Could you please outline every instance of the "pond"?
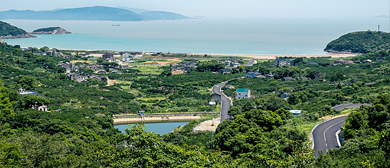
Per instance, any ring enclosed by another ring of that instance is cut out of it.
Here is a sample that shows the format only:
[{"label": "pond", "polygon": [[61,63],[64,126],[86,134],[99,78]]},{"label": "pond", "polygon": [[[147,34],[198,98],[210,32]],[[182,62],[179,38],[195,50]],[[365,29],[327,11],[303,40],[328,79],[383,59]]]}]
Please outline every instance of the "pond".
[{"label": "pond", "polygon": [[[189,123],[189,121],[185,121],[187,122],[172,122],[154,123],[145,123],[146,129],[149,132],[153,132],[162,135],[166,134],[173,131],[174,129],[175,128],[179,126],[183,126]],[[115,128],[116,128],[122,132],[122,133],[126,133],[125,130],[127,128],[132,128],[128,125],[130,124],[124,124],[120,125],[116,125]]]}]

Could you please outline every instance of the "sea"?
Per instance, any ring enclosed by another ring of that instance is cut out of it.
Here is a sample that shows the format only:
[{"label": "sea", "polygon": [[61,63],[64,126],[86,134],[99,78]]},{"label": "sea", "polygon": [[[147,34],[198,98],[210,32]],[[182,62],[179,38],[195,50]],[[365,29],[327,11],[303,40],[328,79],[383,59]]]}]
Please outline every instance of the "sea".
[{"label": "sea", "polygon": [[349,32],[370,30],[377,31],[379,24],[382,31],[389,32],[389,23],[388,19],[373,18],[357,19],[343,19],[339,18],[315,19],[301,19],[297,18],[293,19],[247,18],[205,18],[203,19],[170,20],[131,22],[111,21],[80,21],[58,20],[4,20],[4,21],[21,28],[29,32],[39,28],[50,27],[61,27],[73,33],[71,34],[57,35],[38,35],[38,38],[20,39],[10,39],[2,40],[10,44],[25,47],[39,47],[47,46],[51,48],[65,49],[92,50],[132,51],[151,52],[189,53],[206,54],[233,54],[256,55],[306,55],[325,54],[323,50],[329,42]]}]

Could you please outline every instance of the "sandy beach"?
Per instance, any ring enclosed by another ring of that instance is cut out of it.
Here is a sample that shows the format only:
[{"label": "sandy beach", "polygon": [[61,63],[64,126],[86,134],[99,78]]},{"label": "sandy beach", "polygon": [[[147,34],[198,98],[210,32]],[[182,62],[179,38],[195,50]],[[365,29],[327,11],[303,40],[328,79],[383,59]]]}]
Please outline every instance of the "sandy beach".
[{"label": "sandy beach", "polygon": [[[214,56],[219,56],[224,57],[228,56],[243,57],[257,59],[276,59],[276,57],[308,57],[306,58],[315,57],[327,57],[331,56],[333,58],[337,58],[350,57],[360,55],[358,54],[338,54],[328,53],[330,54],[312,55],[304,55],[306,54],[298,55],[249,55],[231,54],[208,54],[206,55]],[[191,55],[204,55],[206,54],[188,54]]]},{"label": "sandy beach", "polygon": [[[292,55],[274,54],[268,55],[244,54],[208,54],[190,53],[186,53],[187,55],[202,56],[207,55],[216,57],[220,56],[221,57],[242,57],[256,59],[276,59],[276,57],[308,57],[306,58],[315,57],[327,57],[338,58],[351,57],[360,55],[362,54],[348,53],[338,53],[318,54],[296,54]],[[97,57],[101,57],[103,55],[101,54],[90,54],[89,56]],[[166,62],[162,61],[157,63],[161,64],[168,63],[171,61]],[[113,57],[119,58],[120,56],[121,55],[116,55]],[[152,63],[153,61],[149,62],[146,63]],[[179,59],[181,58],[176,58]]]}]

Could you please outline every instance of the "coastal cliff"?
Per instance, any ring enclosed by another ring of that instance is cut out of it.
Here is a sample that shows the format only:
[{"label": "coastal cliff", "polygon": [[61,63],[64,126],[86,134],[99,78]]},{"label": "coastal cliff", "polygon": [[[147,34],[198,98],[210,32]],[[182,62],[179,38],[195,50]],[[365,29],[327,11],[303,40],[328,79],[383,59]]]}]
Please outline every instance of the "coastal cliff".
[{"label": "coastal cliff", "polygon": [[30,33],[33,34],[71,34],[71,32],[65,30],[65,29],[58,27],[50,27],[48,28],[43,28],[35,30],[32,32]]}]

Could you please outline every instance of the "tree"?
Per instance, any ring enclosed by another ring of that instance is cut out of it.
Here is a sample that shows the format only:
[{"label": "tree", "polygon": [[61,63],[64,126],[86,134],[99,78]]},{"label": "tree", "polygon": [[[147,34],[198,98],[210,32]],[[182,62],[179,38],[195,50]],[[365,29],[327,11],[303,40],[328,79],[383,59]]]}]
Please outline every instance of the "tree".
[{"label": "tree", "polygon": [[385,150],[386,155],[385,155],[388,160],[390,159],[390,123],[385,123],[387,124],[384,124],[385,129],[381,132],[381,134],[379,142],[379,146],[384,152]]},{"label": "tree", "polygon": [[198,72],[203,72],[210,71],[215,72],[219,70],[219,69],[223,69],[225,67],[224,64],[214,61],[208,61],[210,62],[205,62],[201,65],[196,68]]},{"label": "tree", "polygon": [[275,111],[275,113],[279,115],[282,119],[282,120],[286,120],[290,119],[294,117],[294,114],[293,114],[287,110],[283,108],[281,108]]},{"label": "tree", "polygon": [[49,47],[45,46],[39,49],[39,50],[43,52],[45,52],[49,50]]},{"label": "tree", "polygon": [[93,74],[94,70],[93,70],[90,68],[83,68],[82,71],[83,69],[83,73],[88,74]]},{"label": "tree", "polygon": [[101,58],[98,58],[97,61],[98,64],[101,64],[105,61]]},{"label": "tree", "polygon": [[169,70],[163,70],[165,71],[161,72],[160,76],[163,77],[167,77],[172,75],[172,72]]},{"label": "tree", "polygon": [[267,98],[265,104],[266,105],[264,105],[267,110],[276,111],[278,109],[284,107],[285,109],[288,104],[287,101],[282,98],[274,96],[270,96],[272,97]]},{"label": "tree", "polygon": [[232,106],[228,111],[228,114],[234,117],[234,116],[242,114],[241,110],[237,107],[236,106]]},{"label": "tree", "polygon": [[36,105],[39,106],[43,106],[41,105],[47,104],[45,105],[49,104],[49,101],[46,99],[45,98],[34,95],[25,95],[27,96],[23,96],[21,99],[24,104],[25,109],[30,108]]},{"label": "tree", "polygon": [[30,90],[35,88],[36,79],[34,77],[30,76],[23,76],[18,82],[18,83],[20,86],[21,87],[27,90]]},{"label": "tree", "polygon": [[251,121],[257,124],[261,127],[266,130],[271,130],[283,124],[283,121],[279,115],[271,111],[267,111],[256,109],[254,109],[249,111],[244,114],[244,117],[250,121]]},{"label": "tree", "polygon": [[287,92],[288,93],[292,92],[290,88],[286,87],[282,88],[279,90],[282,94],[283,93]]},{"label": "tree", "polygon": [[[5,94],[0,92],[0,119],[13,119],[15,115],[13,110],[13,106],[11,102],[9,97]],[[1,120],[0,122],[1,124]]]},{"label": "tree", "polygon": [[307,72],[306,78],[307,77],[308,77],[312,79],[312,80],[320,77],[320,74],[321,72],[317,70],[310,70],[308,71]]},{"label": "tree", "polygon": [[247,111],[252,110],[250,109],[254,109],[255,103],[247,99],[245,100],[247,100],[242,108],[242,110],[246,112]]},{"label": "tree", "polygon": [[335,74],[331,77],[331,79],[329,80],[334,81],[340,81],[345,79],[346,78],[343,73],[339,72]]},{"label": "tree", "polygon": [[364,118],[363,114],[360,112],[353,112],[355,113],[351,113],[348,117],[345,124],[344,137],[347,139],[352,138],[355,131],[363,128],[367,128],[368,126],[365,119]]}]

